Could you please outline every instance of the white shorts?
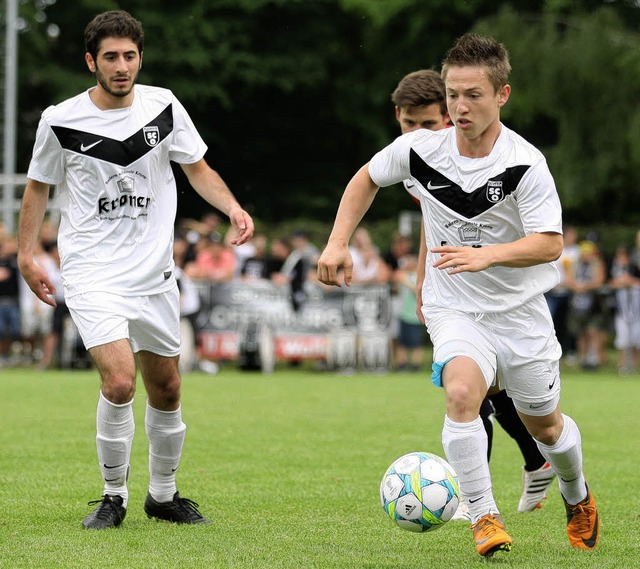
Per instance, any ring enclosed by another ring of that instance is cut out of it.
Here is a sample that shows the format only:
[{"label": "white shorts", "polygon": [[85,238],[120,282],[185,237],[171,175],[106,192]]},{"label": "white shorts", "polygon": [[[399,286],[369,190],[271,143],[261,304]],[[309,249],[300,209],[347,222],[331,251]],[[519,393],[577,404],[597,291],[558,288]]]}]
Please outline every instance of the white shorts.
[{"label": "white shorts", "polygon": [[454,357],[464,355],[474,360],[482,371],[488,388],[496,384],[512,398],[517,409],[528,415],[546,415],[555,409],[559,400],[561,382],[559,372],[560,346],[556,338],[551,316],[544,295],[532,299],[522,306],[504,313],[465,313],[451,309],[430,309],[425,312],[425,320],[434,348],[432,381],[438,386],[442,386],[441,372],[445,364]]},{"label": "white shorts", "polygon": [[122,339],[129,339],[134,353],[145,350],[166,357],[178,356],[180,352],[180,335],[179,292],[177,286],[169,291],[155,295],[126,297],[104,292],[92,292],[75,295],[66,299],[67,306],[87,349]]}]

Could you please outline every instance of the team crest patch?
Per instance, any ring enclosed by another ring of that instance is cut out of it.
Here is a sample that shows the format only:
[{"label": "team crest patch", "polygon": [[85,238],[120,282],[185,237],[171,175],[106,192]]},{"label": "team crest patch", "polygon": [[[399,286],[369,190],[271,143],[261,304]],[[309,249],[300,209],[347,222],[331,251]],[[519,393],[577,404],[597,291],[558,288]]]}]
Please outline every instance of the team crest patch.
[{"label": "team crest patch", "polygon": [[146,143],[151,147],[156,146],[159,142],[159,126],[148,126],[143,128],[143,132]]},{"label": "team crest patch", "polygon": [[504,199],[504,194],[502,186],[502,181],[493,181],[489,180],[487,184],[487,191],[486,196],[489,202],[494,203],[498,203]]}]

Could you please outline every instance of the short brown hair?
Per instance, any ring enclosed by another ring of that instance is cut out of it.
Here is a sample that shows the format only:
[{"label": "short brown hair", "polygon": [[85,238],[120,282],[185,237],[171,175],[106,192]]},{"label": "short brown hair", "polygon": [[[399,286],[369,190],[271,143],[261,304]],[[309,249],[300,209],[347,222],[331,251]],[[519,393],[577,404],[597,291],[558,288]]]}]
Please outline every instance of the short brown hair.
[{"label": "short brown hair", "polygon": [[118,38],[127,38],[132,40],[137,46],[139,53],[142,53],[144,46],[144,32],[141,22],[136,19],[127,12],[123,10],[116,10],[101,13],[94,17],[85,28],[84,37],[85,49],[95,60],[100,44],[103,39],[111,37]]},{"label": "short brown hair", "polygon": [[486,67],[488,77],[496,92],[502,87],[508,83],[508,79],[511,69],[508,52],[504,46],[494,38],[473,33],[469,33],[459,37],[446,55],[442,62],[442,75],[445,80],[450,67]]},{"label": "short brown hair", "polygon": [[436,103],[440,104],[441,111],[443,115],[447,112],[444,82],[438,73],[432,70],[419,70],[410,73],[401,79],[391,96],[392,101],[399,109],[410,107],[427,106]]}]

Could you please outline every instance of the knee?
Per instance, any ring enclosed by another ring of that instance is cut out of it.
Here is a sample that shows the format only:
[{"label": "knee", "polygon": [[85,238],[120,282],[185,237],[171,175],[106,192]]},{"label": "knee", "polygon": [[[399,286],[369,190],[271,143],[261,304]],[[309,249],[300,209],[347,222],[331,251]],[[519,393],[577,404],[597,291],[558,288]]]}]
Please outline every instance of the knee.
[{"label": "knee", "polygon": [[484,395],[480,391],[470,384],[463,382],[456,382],[449,385],[446,390],[447,410],[448,415],[454,420],[471,420],[478,415],[481,403]]},{"label": "knee", "polygon": [[552,446],[556,443],[562,432],[563,427],[561,423],[553,423],[555,424],[535,425],[530,426],[530,434],[539,442],[548,446]]},{"label": "knee", "polygon": [[135,392],[135,378],[131,377],[127,374],[122,375],[111,375],[102,377],[102,392],[106,399],[115,404],[125,404],[132,400]]},{"label": "knee", "polygon": [[160,381],[154,381],[152,385],[147,384],[147,389],[150,401],[152,402],[153,406],[159,409],[171,409],[176,408],[180,401],[181,391],[181,380],[179,374],[174,374]]}]

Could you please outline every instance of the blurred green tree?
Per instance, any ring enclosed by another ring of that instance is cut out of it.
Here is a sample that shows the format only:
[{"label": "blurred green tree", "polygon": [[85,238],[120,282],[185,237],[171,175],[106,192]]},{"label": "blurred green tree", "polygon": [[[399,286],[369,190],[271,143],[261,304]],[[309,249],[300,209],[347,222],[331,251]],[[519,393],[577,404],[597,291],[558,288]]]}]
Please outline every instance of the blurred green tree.
[{"label": "blurred green tree", "polygon": [[[566,210],[586,222],[607,212],[615,219],[639,219],[640,208],[632,198],[637,190],[640,155],[636,132],[640,132],[637,99],[639,77],[638,36],[640,9],[632,0],[512,0],[318,0],[127,0],[76,0],[72,5],[62,0],[23,1],[19,10],[27,25],[20,37],[19,136],[19,169],[26,170],[41,110],[94,84],[83,60],[83,27],[97,12],[125,7],[143,22],[147,38],[141,82],[170,87],[185,105],[209,146],[208,161],[218,169],[244,204],[259,218],[278,222],[291,217],[331,220],[347,180],[366,159],[398,134],[389,95],[400,77],[417,68],[439,68],[440,60],[455,37],[472,29],[494,34],[506,43],[512,55],[514,94],[505,111],[505,119],[544,150],[557,177]],[[412,207],[401,188],[384,189],[368,216],[372,219],[395,217],[400,209]],[[204,204],[186,190],[180,201],[181,215],[200,215]],[[178,175],[181,192],[187,183]]]}]

